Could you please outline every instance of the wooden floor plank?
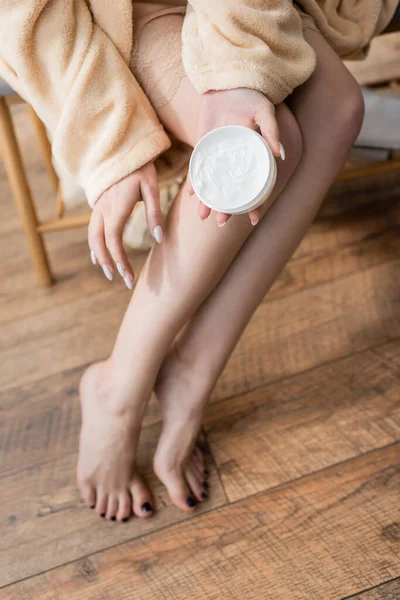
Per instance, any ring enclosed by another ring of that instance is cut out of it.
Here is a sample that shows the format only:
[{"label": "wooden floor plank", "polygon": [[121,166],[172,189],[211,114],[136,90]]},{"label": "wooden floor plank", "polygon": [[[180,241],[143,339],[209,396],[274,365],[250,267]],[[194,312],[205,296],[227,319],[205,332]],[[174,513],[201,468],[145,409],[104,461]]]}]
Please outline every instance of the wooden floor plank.
[{"label": "wooden floor plank", "polygon": [[[31,384],[10,390],[0,396],[0,477],[7,473],[16,469],[26,468],[63,457],[77,451],[81,418],[78,390],[79,382],[85,367],[60,373]],[[145,427],[158,423],[161,419],[160,411],[157,403],[153,397],[144,416],[143,426]]]},{"label": "wooden floor plank", "polygon": [[280,378],[286,377],[381,343],[399,335],[400,331],[399,305],[400,289],[396,284],[400,263],[394,262],[369,269],[365,271],[263,304],[258,308],[240,341],[215,389],[213,397],[217,399],[246,392]]},{"label": "wooden floor plank", "polygon": [[6,588],[0,598],[10,600],[83,600],[124,600],[133,597],[137,600],[184,600],[190,597],[199,600],[218,600],[224,598],[235,600],[338,600],[361,589],[374,586],[397,575],[400,567],[400,539],[389,534],[393,530],[398,531],[400,482],[399,447],[393,446],[369,454],[336,467],[274,490],[206,514],[165,530],[105,551]]},{"label": "wooden floor plank", "polygon": [[[75,482],[75,466],[78,458],[75,452],[58,459],[15,471],[1,479],[0,521],[3,525],[0,547],[0,586],[38,573],[102,549],[145,534],[190,517],[172,505],[165,489],[152,472],[152,461],[160,429],[159,424],[142,430],[138,458],[139,467],[153,492],[157,514],[149,519],[132,518],[128,523],[105,522],[84,506]],[[210,473],[211,499],[199,507],[198,512],[210,510],[225,503],[225,495],[210,457],[207,457]]]},{"label": "wooden floor plank", "polygon": [[[78,300],[94,294],[109,293],[111,286],[115,295],[125,294],[129,300],[129,292],[123,286],[123,282],[118,278],[111,285],[105,278],[99,266],[94,268],[90,260],[87,242],[87,233],[83,230],[75,230],[48,235],[46,240],[53,272],[56,279],[56,284],[49,288],[45,289],[37,287],[27,253],[24,246],[25,242],[22,235],[11,234],[11,239],[18,239],[18,248],[13,248],[4,239],[2,243],[12,255],[7,260],[2,250],[3,263],[0,272],[0,327],[20,319],[44,319],[47,312],[63,304],[68,305]],[[128,251],[129,259],[135,272],[139,273],[145,259],[145,254]],[[25,293],[29,286],[29,294]]]},{"label": "wooden floor plank", "polygon": [[[216,388],[214,398],[219,399],[235,394],[246,392],[276,379],[288,376],[313,367],[320,363],[336,359],[375,345],[400,335],[400,322],[398,312],[400,290],[396,284],[400,268],[400,261],[395,261],[287,296],[273,300],[259,307],[241,340]],[[110,352],[116,331],[129,298],[122,289],[117,295],[112,287],[106,292],[50,309],[35,319],[26,318],[2,327],[3,348],[0,352],[0,384],[3,391],[103,358]]]},{"label": "wooden floor plank", "polygon": [[[319,224],[315,224],[296,254],[286,267],[269,292],[265,297],[264,302],[269,302],[274,298],[303,291],[305,289],[349,275],[383,263],[395,260],[398,256],[399,234],[396,227],[386,229],[381,232],[377,230],[371,235],[366,234],[365,238],[357,242],[357,227],[354,232],[354,241],[344,245],[330,248],[329,241],[329,232],[325,231],[327,244],[324,249],[320,248],[318,243],[314,249],[312,243],[319,235]],[[311,242],[311,248],[306,248]]]},{"label": "wooden floor plank", "polygon": [[[333,211],[337,214],[326,216],[322,215],[315,221],[284,271],[267,296],[267,300],[275,295],[290,293],[340,277],[391,259],[395,257],[393,245],[389,240],[399,238],[398,225],[400,221],[400,174],[398,174],[399,185],[393,197],[387,192],[378,202],[371,203],[371,191],[370,186],[361,196],[360,202],[365,198],[370,199],[366,205],[354,206],[354,198],[362,182],[357,182],[357,187],[352,187],[351,201],[346,192],[346,188],[339,184],[333,188],[324,205],[324,212],[334,209],[336,188],[342,191],[336,200],[338,207]],[[386,244],[382,241],[387,235]],[[382,185],[378,189],[382,191]]]},{"label": "wooden floor plank", "polygon": [[104,358],[110,353],[118,326],[130,297],[121,286],[119,294],[111,288],[103,293],[81,298],[66,305],[64,304],[51,308],[44,313],[2,326],[2,338],[3,348],[0,352],[1,369],[0,379],[4,384],[3,390],[13,389],[17,385],[23,385],[63,371],[76,368],[93,361]]},{"label": "wooden floor plank", "polygon": [[[395,579],[395,580],[385,583],[371,590],[366,591],[361,593],[344,598],[341,600],[399,600],[400,596],[400,579]],[[399,535],[399,532],[396,534]]]},{"label": "wooden floor plank", "polygon": [[[253,392],[211,404],[206,414],[205,428],[230,499],[234,500],[370,450],[391,443],[400,437],[400,368],[393,368],[392,356],[400,356],[400,340],[318,368],[313,371],[263,387]],[[0,476],[16,469],[26,468],[76,452],[80,425],[80,411],[78,395],[78,385],[83,369],[61,373],[35,383],[0,394]],[[145,416],[144,426],[156,425],[161,418],[157,403],[152,399]]]},{"label": "wooden floor plank", "polygon": [[393,371],[398,373],[400,368],[400,359],[398,345],[397,340],[389,343],[378,346],[372,350],[379,361],[382,358],[390,363]]},{"label": "wooden floor plank", "polygon": [[[211,405],[206,414],[205,428],[228,498],[233,501],[255,493],[388,444],[400,439],[400,368],[394,369],[390,359],[378,358],[374,351],[367,351],[274,384],[269,385],[251,393]],[[389,345],[391,352],[400,354],[400,342]],[[385,345],[379,351],[385,355]]]}]

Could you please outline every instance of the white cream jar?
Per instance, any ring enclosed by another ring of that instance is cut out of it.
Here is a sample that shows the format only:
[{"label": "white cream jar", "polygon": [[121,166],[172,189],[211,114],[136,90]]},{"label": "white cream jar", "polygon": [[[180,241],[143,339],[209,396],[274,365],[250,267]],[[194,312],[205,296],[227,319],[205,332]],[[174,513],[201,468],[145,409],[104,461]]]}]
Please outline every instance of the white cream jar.
[{"label": "white cream jar", "polygon": [[275,159],[268,145],[261,135],[249,128],[242,126],[224,126],[211,131],[199,140],[192,153],[189,166],[189,177],[194,190],[198,198],[211,209],[220,212],[231,214],[243,214],[258,207],[265,202],[272,191],[276,180],[276,164]]}]

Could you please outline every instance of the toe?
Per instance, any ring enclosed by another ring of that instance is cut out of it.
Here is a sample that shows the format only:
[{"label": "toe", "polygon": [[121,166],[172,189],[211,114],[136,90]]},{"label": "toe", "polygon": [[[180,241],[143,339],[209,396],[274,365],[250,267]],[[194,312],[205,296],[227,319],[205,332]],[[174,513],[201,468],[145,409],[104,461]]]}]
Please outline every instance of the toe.
[{"label": "toe", "polygon": [[195,508],[197,504],[197,501],[190,490],[181,472],[173,470],[169,470],[163,473],[158,468],[157,475],[167,488],[171,500],[177,507],[186,512],[192,512]]},{"label": "toe", "polygon": [[193,452],[193,461],[198,469],[202,475],[205,475],[207,470],[207,475],[209,474],[208,473],[205,460],[203,453],[200,448],[196,445]]},{"label": "toe", "polygon": [[108,502],[108,498],[107,494],[103,493],[105,492],[99,488],[98,487],[96,495],[97,497],[96,508],[96,512],[99,516],[104,517],[106,516]]},{"label": "toe", "polygon": [[152,499],[150,493],[144,483],[142,479],[138,476],[136,476],[131,485],[132,503],[132,508],[135,515],[142,518],[146,518],[151,517],[154,511]]},{"label": "toe", "polygon": [[118,511],[118,496],[114,494],[110,494],[108,498],[106,517],[109,520],[116,520],[116,515]]},{"label": "toe", "polygon": [[124,491],[126,492],[121,493],[119,497],[119,506],[117,514],[117,520],[121,522],[126,522],[131,515],[132,509],[132,500],[131,496],[128,491]]},{"label": "toe", "polygon": [[199,477],[203,477],[203,470],[200,463],[199,462],[193,454],[191,461],[189,462],[196,473]]},{"label": "toe", "polygon": [[203,485],[203,476],[199,475],[193,465],[191,465],[186,469],[185,473],[187,481],[195,497],[198,501],[203,502],[209,497],[207,491]]},{"label": "toe", "polygon": [[208,470],[205,468],[200,464],[198,462],[192,461],[193,468],[200,479],[203,480],[208,478],[209,474]]},{"label": "toe", "polygon": [[87,506],[94,509],[96,505],[96,494],[95,490],[91,485],[87,484],[82,484],[79,486],[83,498]]}]

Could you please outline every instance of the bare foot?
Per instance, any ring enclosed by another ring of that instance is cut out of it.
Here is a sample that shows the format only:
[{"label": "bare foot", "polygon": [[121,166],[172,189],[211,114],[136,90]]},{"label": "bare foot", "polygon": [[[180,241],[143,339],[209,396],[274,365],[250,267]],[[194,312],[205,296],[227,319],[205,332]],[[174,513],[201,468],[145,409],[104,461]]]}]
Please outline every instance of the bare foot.
[{"label": "bare foot", "polygon": [[90,366],[83,375],[80,385],[80,391],[82,418],[79,458],[77,469],[77,481],[85,502],[101,516],[111,520],[126,521],[132,513],[140,517],[150,517],[153,513],[151,496],[136,469],[135,459],[136,449],[140,431],[140,423],[136,417],[135,406],[131,404],[128,409],[123,409],[124,404],[120,398],[115,398],[115,388],[110,381],[108,364],[103,362]]},{"label": "bare foot", "polygon": [[203,455],[199,447],[195,445],[201,427],[206,399],[209,395],[200,394],[200,387],[194,385],[193,374],[186,370],[175,348],[164,362],[157,379],[154,391],[160,404],[163,415],[163,427],[154,458],[154,472],[166,487],[173,503],[184,511],[192,511],[198,502],[204,502],[208,496],[208,473]]}]

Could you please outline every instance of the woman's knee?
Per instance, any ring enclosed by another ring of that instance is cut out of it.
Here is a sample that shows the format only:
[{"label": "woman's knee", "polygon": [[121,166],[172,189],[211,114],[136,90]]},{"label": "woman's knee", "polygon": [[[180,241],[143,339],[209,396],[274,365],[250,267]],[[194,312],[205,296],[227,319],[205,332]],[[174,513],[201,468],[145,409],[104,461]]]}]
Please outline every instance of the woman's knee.
[{"label": "woman's knee", "polygon": [[340,156],[340,162],[344,154],[348,152],[359,134],[364,116],[364,104],[361,90],[357,82],[333,50],[322,36],[315,31],[307,30],[304,35],[306,40],[314,50],[317,58],[315,71],[309,79],[301,86],[297,88],[289,100],[289,104],[301,124],[305,146],[311,138],[315,144],[315,139],[319,137],[321,143],[328,152],[332,150],[333,156]]},{"label": "woman's knee", "polygon": [[346,87],[341,89],[340,95],[338,95],[335,114],[332,117],[332,122],[331,126],[335,127],[340,139],[343,143],[349,145],[349,150],[358,137],[363,122],[365,109],[364,105],[364,101],[361,89],[357,82],[352,77]]}]

